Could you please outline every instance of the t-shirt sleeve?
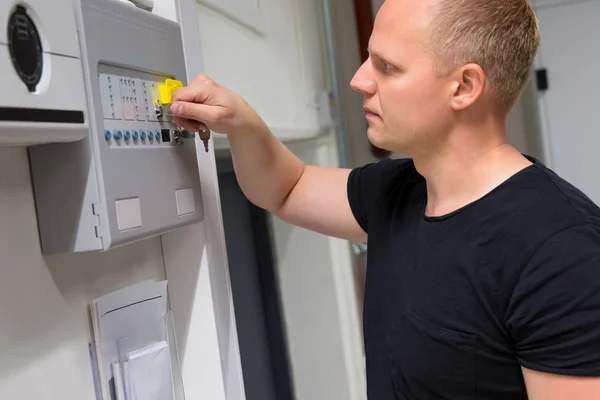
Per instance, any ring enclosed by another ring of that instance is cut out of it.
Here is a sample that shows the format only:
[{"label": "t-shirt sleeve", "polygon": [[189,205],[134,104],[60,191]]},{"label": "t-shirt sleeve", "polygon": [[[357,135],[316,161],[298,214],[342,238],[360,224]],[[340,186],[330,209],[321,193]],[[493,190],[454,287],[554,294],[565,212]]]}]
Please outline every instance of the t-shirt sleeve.
[{"label": "t-shirt sleeve", "polygon": [[386,158],[377,162],[368,164],[361,167],[354,168],[349,175],[347,187],[347,193],[350,207],[357,221],[363,230],[368,233],[368,227],[369,215],[375,203],[388,185],[398,174],[407,169],[408,166],[412,164],[412,160],[408,159],[392,159]]},{"label": "t-shirt sleeve", "polygon": [[564,230],[555,234],[538,249],[524,269],[513,292],[507,312],[506,326],[513,339],[518,360],[523,367],[544,372],[580,376],[600,376],[600,236],[596,227],[589,224],[582,224]]}]

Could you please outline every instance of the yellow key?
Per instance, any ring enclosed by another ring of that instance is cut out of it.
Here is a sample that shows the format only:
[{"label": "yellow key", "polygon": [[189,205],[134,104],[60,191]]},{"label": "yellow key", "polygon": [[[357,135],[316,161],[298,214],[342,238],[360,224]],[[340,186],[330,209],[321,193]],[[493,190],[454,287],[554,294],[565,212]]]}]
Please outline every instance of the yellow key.
[{"label": "yellow key", "polygon": [[172,103],[172,96],[175,91],[179,89],[183,88],[183,84],[181,81],[172,79],[167,79],[164,84],[159,85],[159,93],[160,101],[162,105],[168,105]]}]

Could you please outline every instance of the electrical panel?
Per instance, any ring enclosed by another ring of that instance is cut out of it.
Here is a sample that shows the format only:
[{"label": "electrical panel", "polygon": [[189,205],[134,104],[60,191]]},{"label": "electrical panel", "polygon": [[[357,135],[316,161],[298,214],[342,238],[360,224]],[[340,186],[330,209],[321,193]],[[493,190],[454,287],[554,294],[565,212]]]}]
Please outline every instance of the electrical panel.
[{"label": "electrical panel", "polygon": [[161,103],[174,89],[185,84],[186,72],[181,32],[178,24],[151,13],[115,0],[75,0],[91,127],[89,138],[77,142],[30,146],[29,154],[42,250],[44,254],[104,250],[167,232],[203,220],[203,208],[195,140],[184,138],[184,133],[177,128],[166,106]]},{"label": "electrical panel", "polygon": [[82,65],[72,0],[29,0],[25,2],[9,0],[3,0],[0,4],[0,145],[29,145],[41,143],[64,142],[79,140],[87,136],[89,128]]}]

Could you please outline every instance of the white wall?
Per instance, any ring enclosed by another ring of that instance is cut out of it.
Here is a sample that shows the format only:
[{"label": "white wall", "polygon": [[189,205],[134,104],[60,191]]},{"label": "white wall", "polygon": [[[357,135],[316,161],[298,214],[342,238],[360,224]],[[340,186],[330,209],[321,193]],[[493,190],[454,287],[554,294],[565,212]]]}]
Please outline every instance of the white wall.
[{"label": "white wall", "polygon": [[[168,257],[170,287],[176,291],[171,298],[178,330],[179,347],[188,397],[195,398],[225,399],[225,388],[222,375],[206,250],[206,243],[203,226],[193,226],[163,238],[157,237],[103,253],[65,254],[45,257],[41,255],[26,150],[22,148],[0,148],[0,355],[0,399],[36,399],[95,400],[95,395],[87,343],[91,340],[88,305],[93,298],[146,279],[166,279],[164,257]],[[243,399],[231,390],[228,399]],[[237,359],[227,360],[233,372]],[[163,255],[163,247],[176,249]],[[227,337],[220,340],[228,341],[237,338]],[[228,385],[235,388],[235,380]]]},{"label": "white wall", "polygon": [[[205,2],[199,1],[199,18],[205,71],[209,76],[238,93],[255,108],[281,139],[311,138],[321,133],[316,104],[318,93],[326,87],[325,63],[321,34],[322,29],[318,1],[312,0],[308,1],[286,0],[282,1],[264,0],[259,3],[263,21],[261,33],[250,29],[218,11],[206,6]],[[225,136],[218,136],[216,145],[220,147],[226,146]]]},{"label": "white wall", "polygon": [[[323,132],[313,103],[317,93],[327,89],[328,80],[321,11],[318,0],[262,0],[260,4],[263,18],[262,33],[258,33],[200,2],[198,11],[205,69],[206,74],[243,96],[261,115],[274,132],[283,140],[303,138],[308,140],[288,145],[306,163],[325,165],[337,165],[336,143],[332,132]],[[291,355],[292,377],[298,400],[329,399],[364,399],[364,376],[360,328],[356,311],[348,243],[316,234],[274,219],[273,225],[276,255],[286,327]],[[226,141],[217,136],[217,144],[222,148],[226,148]]]},{"label": "white wall", "polygon": [[105,253],[64,255],[45,258],[41,256],[26,151],[22,148],[0,148],[0,399],[22,399],[59,398],[72,400],[95,399],[87,344],[90,338],[87,306],[92,298],[144,279],[165,279],[165,274],[159,237]]}]

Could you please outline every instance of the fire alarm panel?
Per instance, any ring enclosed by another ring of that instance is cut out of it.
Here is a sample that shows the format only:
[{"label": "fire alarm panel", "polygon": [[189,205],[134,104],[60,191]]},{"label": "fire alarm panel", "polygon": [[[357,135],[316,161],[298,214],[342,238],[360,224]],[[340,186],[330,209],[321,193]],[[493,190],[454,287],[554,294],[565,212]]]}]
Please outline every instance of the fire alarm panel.
[{"label": "fire alarm panel", "polygon": [[91,126],[90,137],[79,142],[44,145],[29,148],[42,250],[46,253],[104,250],[146,238],[201,221],[204,217],[195,140],[187,140],[160,103],[161,91],[176,81],[181,88],[186,79],[185,61],[180,28],[178,24],[149,12],[112,0],[76,0],[76,6]]}]

